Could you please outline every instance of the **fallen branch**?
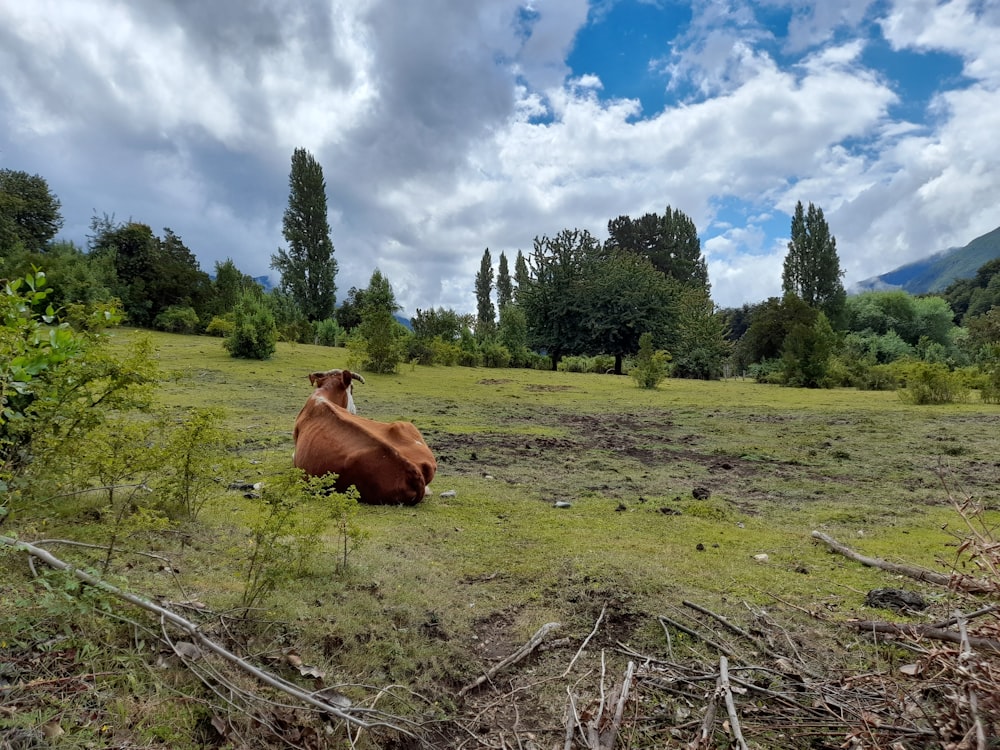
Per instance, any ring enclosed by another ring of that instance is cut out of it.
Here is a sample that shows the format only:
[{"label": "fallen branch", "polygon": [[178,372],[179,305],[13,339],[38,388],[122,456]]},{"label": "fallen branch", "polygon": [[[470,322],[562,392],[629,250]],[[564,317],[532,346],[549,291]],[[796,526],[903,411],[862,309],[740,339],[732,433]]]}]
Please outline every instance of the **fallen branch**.
[{"label": "fallen branch", "polygon": [[491,679],[502,670],[523,660],[539,646],[549,633],[560,627],[560,622],[549,622],[538,629],[528,642],[515,652],[492,667],[484,674],[471,683],[462,688],[458,693],[458,697],[462,697]]},{"label": "fallen branch", "polygon": [[[949,630],[916,624],[896,623],[873,621],[851,621],[849,624],[860,632],[879,633],[904,636],[915,639],[928,638],[958,644],[962,643],[961,633]],[[968,637],[968,643],[973,647],[986,651],[1000,653],[1000,641],[979,637]]]},{"label": "fallen branch", "polygon": [[723,645],[701,635],[694,630],[664,615],[657,615],[662,626],[669,625],[703,642],[724,654],[731,657],[735,656],[733,650]]},{"label": "fallen branch", "polygon": [[726,706],[730,721],[730,727],[740,750],[749,750],[748,746],[743,737],[730,683],[728,669],[728,661],[724,655],[720,659],[720,669],[719,682],[720,688],[723,692]]},{"label": "fallen branch", "polygon": [[965,576],[951,576],[908,565],[894,563],[880,559],[868,557],[861,554],[821,532],[814,530],[810,536],[825,543],[834,551],[865,566],[877,568],[920,581],[932,583],[947,587],[960,589],[972,593],[996,593],[996,585]]},{"label": "fallen branch", "polygon": [[107,582],[56,557],[49,552],[35,545],[0,535],[0,543],[13,549],[25,552],[32,557],[40,559],[52,568],[68,572],[78,579],[115,597],[155,614],[163,620],[181,629],[206,649],[216,654],[258,680],[324,713],[361,728],[385,727],[416,739],[412,733],[400,727],[384,722],[370,723],[349,714],[322,700],[279,677],[272,675],[248,662],[207,637],[200,631],[198,625],[165,608],[137,595],[122,590]]}]

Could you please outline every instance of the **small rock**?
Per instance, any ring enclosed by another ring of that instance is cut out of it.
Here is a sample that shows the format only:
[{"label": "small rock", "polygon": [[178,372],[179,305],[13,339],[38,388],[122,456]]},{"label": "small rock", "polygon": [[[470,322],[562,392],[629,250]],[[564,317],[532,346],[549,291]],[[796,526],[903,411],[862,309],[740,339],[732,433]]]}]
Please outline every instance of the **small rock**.
[{"label": "small rock", "polygon": [[705,549],[704,545],[702,543],[698,543],[696,546],[696,550],[699,551],[704,551]]},{"label": "small rock", "polygon": [[761,553],[753,556],[753,559],[759,562],[765,562],[769,561],[769,555],[765,553]]},{"label": "small rock", "polygon": [[449,491],[444,491],[440,493],[439,497],[444,498],[452,498],[456,497],[457,493],[455,490],[447,490]]},{"label": "small rock", "polygon": [[556,501],[553,506],[557,508],[568,508],[572,507],[571,503],[564,501]]},{"label": "small rock", "polygon": [[710,498],[711,492],[708,488],[702,487],[695,487],[692,491],[693,497],[698,500],[706,500]]},{"label": "small rock", "polygon": [[681,511],[676,509],[664,506],[659,508],[659,512],[666,515],[681,515]]},{"label": "small rock", "polygon": [[622,512],[628,509],[624,502],[619,502],[616,508],[616,512]]}]

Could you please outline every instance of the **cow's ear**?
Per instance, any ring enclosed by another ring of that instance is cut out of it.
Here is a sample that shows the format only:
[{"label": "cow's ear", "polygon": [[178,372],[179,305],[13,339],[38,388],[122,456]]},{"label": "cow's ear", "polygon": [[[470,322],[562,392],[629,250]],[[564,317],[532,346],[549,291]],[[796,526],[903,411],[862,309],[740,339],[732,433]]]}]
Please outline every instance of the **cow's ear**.
[{"label": "cow's ear", "polygon": [[309,380],[311,385],[318,387],[318,383],[321,379],[325,373],[319,372],[313,372],[308,375]]}]

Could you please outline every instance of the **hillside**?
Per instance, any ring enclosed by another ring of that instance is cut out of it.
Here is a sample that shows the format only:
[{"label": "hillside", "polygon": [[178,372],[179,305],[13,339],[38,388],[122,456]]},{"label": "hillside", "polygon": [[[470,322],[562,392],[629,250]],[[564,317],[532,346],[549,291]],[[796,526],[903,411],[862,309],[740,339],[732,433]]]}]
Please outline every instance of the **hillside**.
[{"label": "hillside", "polygon": [[851,293],[889,289],[901,289],[913,294],[943,291],[953,280],[974,277],[978,269],[987,262],[1000,257],[1000,227],[973,240],[963,247],[947,249],[910,264],[905,265],[887,273],[860,281],[851,288]]}]

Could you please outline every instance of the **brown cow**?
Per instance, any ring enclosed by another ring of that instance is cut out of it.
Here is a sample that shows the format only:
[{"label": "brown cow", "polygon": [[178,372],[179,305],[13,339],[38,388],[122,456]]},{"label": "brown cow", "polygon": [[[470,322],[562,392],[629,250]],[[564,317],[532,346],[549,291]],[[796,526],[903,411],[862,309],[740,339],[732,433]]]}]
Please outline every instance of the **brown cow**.
[{"label": "brown cow", "polygon": [[356,486],[362,502],[370,504],[415,504],[423,500],[436,471],[436,461],[416,427],[408,422],[383,423],[357,416],[352,394],[352,379],[364,383],[364,378],[347,370],[333,369],[328,371],[311,373],[308,378],[315,389],[298,415],[293,432],[295,446],[294,465],[310,475],[317,476],[333,473],[338,475],[336,489],[342,492],[352,485]]}]

